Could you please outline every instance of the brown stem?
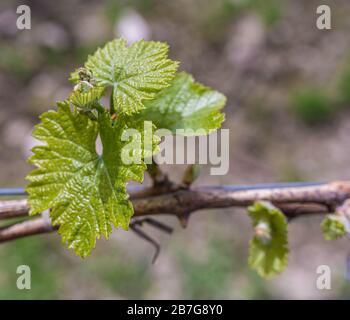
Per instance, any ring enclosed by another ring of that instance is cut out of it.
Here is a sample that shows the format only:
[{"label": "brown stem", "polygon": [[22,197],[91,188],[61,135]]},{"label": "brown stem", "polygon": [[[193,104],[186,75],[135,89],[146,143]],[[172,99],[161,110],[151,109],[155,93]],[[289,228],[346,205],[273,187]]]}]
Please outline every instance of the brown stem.
[{"label": "brown stem", "polygon": [[6,201],[1,201],[0,204],[0,220],[3,219],[13,218],[28,215],[29,208],[27,202],[27,200],[23,199],[24,200]]},{"label": "brown stem", "polygon": [[52,226],[48,220],[43,218],[37,218],[28,220],[8,226],[0,228],[0,242],[4,242],[24,237],[34,235],[51,232],[58,229],[56,226]]},{"label": "brown stem", "polygon": [[[201,187],[190,189],[184,189],[180,188],[163,194],[152,195],[152,192],[144,192],[143,196],[132,194],[131,197],[135,212],[135,217],[165,214],[173,215],[180,218],[185,217],[187,219],[190,213],[203,209],[225,208],[232,207],[245,207],[251,205],[256,201],[263,200],[270,201],[281,210],[287,217],[292,218],[302,215],[321,213],[330,213],[337,207],[343,204],[345,200],[350,199],[350,181],[341,181],[320,185],[311,186],[272,188],[265,188],[249,190],[227,190],[223,187],[219,188],[211,187]],[[0,229],[0,242],[6,241],[30,235],[48,232],[55,230],[47,221],[42,218],[29,220]],[[28,204],[26,200],[12,200],[0,202],[0,219],[22,216],[27,216],[29,208]]]}]

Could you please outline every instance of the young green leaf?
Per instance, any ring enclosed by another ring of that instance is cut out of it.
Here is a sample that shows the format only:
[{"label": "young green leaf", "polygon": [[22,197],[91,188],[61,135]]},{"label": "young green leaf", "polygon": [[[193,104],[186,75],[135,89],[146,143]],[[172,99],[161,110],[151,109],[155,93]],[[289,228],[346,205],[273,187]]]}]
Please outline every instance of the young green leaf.
[{"label": "young green leaf", "polygon": [[150,101],[145,104],[145,109],[140,113],[139,117],[150,120],[159,128],[163,128],[168,129],[175,133],[176,129],[185,129],[184,135],[194,135],[207,134],[214,130],[219,128],[224,120],[224,114],[220,112],[226,102],[226,97],[222,94],[200,84],[195,82],[192,76],[183,72],[177,75],[169,87],[164,89],[158,94],[154,100]]},{"label": "young green leaf", "polygon": [[283,271],[287,265],[288,259],[287,223],[285,217],[281,211],[268,202],[262,201],[256,203],[248,208],[249,214],[253,221],[253,225],[255,229],[255,234],[250,243],[249,257],[248,262],[251,268],[255,269],[260,276],[267,278],[271,277]]},{"label": "young green leaf", "polygon": [[[92,75],[98,86],[113,87],[113,106],[117,113],[127,114],[129,115],[139,111],[144,108],[143,101],[153,99],[160,90],[168,86],[170,82],[173,78],[177,69],[178,63],[167,58],[168,50],[168,45],[160,42],[146,41],[142,40],[134,43],[127,48],[125,39],[116,39],[106,44],[103,48],[99,48],[94,55],[88,57],[85,67],[92,71]],[[70,79],[77,80],[77,74],[73,74]]]},{"label": "young green leaf", "polygon": [[346,217],[339,215],[334,214],[330,215],[327,215],[321,224],[321,228],[325,239],[328,240],[335,240],[341,238],[347,234],[348,233],[347,226],[349,224]]},{"label": "young green leaf", "polygon": [[[122,155],[124,148],[128,150],[129,140],[122,139],[126,128],[131,126],[130,119],[122,117],[113,122],[108,112],[100,113],[97,121],[92,121],[87,117],[71,110],[70,103],[66,101],[58,103],[58,110],[45,112],[41,117],[41,122],[34,131],[34,137],[46,143],[44,146],[37,146],[33,148],[34,155],[30,158],[30,162],[38,167],[26,177],[30,182],[26,190],[29,194],[30,214],[34,215],[51,208],[51,216],[53,225],[60,225],[59,232],[62,236],[62,240],[79,255],[83,257],[87,256],[95,246],[96,239],[102,235],[108,238],[112,230],[112,225],[128,230],[129,220],[133,214],[133,208],[126,191],[126,183],[131,180],[142,182],[146,166],[143,161],[144,151],[134,145],[131,152],[141,154],[141,163],[125,164],[122,160]],[[95,144],[99,133],[103,147],[102,155],[97,154]],[[129,135],[134,139],[137,133]]]},{"label": "young green leaf", "polygon": [[74,105],[79,108],[84,109],[92,109],[96,103],[100,100],[104,92],[104,88],[102,87],[93,87],[88,90],[84,91],[79,90],[75,90],[70,94],[69,99],[72,103]]}]

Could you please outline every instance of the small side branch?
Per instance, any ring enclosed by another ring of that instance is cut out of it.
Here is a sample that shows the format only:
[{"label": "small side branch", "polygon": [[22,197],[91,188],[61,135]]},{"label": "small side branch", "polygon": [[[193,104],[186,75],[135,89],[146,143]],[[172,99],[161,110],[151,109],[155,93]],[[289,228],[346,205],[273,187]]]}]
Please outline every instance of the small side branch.
[{"label": "small side branch", "polygon": [[29,207],[27,201],[28,200],[22,199],[24,200],[19,200],[1,201],[0,204],[0,220],[3,219],[15,218],[16,217],[27,216],[29,211]]},{"label": "small side branch", "polygon": [[41,218],[37,218],[25,221],[0,228],[0,243],[28,236],[35,235],[52,232],[52,231],[57,230],[57,227],[53,227],[48,221],[47,219]]}]

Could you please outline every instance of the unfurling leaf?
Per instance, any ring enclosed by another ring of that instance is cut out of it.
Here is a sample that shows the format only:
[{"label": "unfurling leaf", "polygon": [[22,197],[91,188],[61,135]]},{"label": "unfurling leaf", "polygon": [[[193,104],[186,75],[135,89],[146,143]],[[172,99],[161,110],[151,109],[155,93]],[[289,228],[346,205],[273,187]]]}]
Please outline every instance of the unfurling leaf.
[{"label": "unfurling leaf", "polygon": [[[79,255],[83,257],[87,256],[95,246],[96,239],[102,235],[108,238],[112,230],[112,225],[127,230],[130,219],[133,214],[133,208],[126,191],[126,183],[131,180],[142,182],[146,166],[143,161],[144,152],[141,148],[133,147],[133,152],[141,154],[141,163],[126,165],[121,158],[123,148],[128,146],[129,142],[121,139],[125,129],[129,127],[129,118],[119,118],[117,122],[112,123],[109,113],[105,112],[99,114],[98,121],[92,121],[87,117],[71,110],[69,102],[59,102],[57,111],[48,111],[41,116],[41,122],[34,131],[34,137],[46,143],[44,146],[37,146],[33,148],[34,155],[30,158],[30,162],[38,167],[26,177],[30,182],[26,190],[29,194],[30,214],[34,215],[51,208],[51,216],[53,225],[60,225],[59,232],[62,236],[62,240]],[[99,133],[103,147],[102,155],[97,154],[95,144]]]},{"label": "unfurling leaf", "polygon": [[194,165],[189,165],[186,169],[183,177],[182,182],[184,185],[189,186],[199,177],[201,170],[201,169],[200,165],[196,164],[192,164]]},{"label": "unfurling leaf", "polygon": [[92,109],[96,103],[100,100],[104,92],[104,88],[102,87],[93,87],[88,90],[74,90],[69,97],[69,99],[72,103],[74,105],[79,108],[84,109]]},{"label": "unfurling leaf", "polygon": [[347,226],[348,224],[347,219],[345,216],[334,214],[330,215],[327,215],[321,224],[321,228],[325,239],[328,240],[335,240],[341,238],[347,234],[348,233]]},{"label": "unfurling leaf", "polygon": [[256,270],[260,276],[268,278],[282,272],[286,267],[288,260],[288,253],[287,224],[286,219],[282,212],[271,204],[272,203],[262,201],[256,203],[248,208],[249,214],[253,221],[253,226],[255,229],[255,234],[250,243],[249,256],[248,262],[251,268]]},{"label": "unfurling leaf", "polygon": [[158,94],[154,100],[145,103],[145,109],[141,112],[139,116],[144,119],[152,121],[158,128],[163,128],[168,129],[175,133],[177,129],[183,129],[185,135],[200,135],[207,134],[220,127],[225,118],[224,114],[220,112],[226,102],[226,97],[222,94],[200,84],[195,82],[192,76],[183,72],[177,75],[169,87],[165,88]]},{"label": "unfurling leaf", "polygon": [[[160,42],[146,41],[142,40],[134,43],[127,48],[125,39],[116,39],[106,44],[103,48],[99,48],[93,55],[88,57],[84,67],[90,70],[95,81],[100,86],[113,88],[113,105],[116,112],[130,115],[143,109],[145,100],[153,99],[160,90],[168,86],[174,76],[177,69],[178,63],[167,58],[168,50],[168,45]],[[76,73],[71,75],[71,79],[76,81],[78,77]]]}]

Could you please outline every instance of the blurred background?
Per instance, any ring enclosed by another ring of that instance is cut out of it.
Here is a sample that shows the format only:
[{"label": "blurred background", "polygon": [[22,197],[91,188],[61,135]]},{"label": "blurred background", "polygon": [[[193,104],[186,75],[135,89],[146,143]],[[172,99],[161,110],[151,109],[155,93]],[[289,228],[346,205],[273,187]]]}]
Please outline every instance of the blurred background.
[{"label": "blurred background", "polygon": [[[162,1],[158,0],[56,1],[33,0],[21,2],[0,0],[0,187],[25,187],[24,176],[32,169],[25,161],[34,142],[30,135],[40,113],[54,107],[57,100],[65,99],[72,88],[67,79],[70,71],[82,65],[89,53],[113,38],[123,36],[130,42],[140,39],[167,41],[171,47],[170,57],[181,62],[181,69],[192,73],[197,80],[226,94],[228,98],[224,128],[230,128],[230,173],[225,176],[210,176],[206,167],[196,184],[231,184],[288,181],[323,181],[350,178],[350,2],[346,0],[321,1],[315,0],[187,0]],[[166,217],[160,219],[176,228],[171,237],[145,227],[162,245],[162,251],[155,265],[150,264],[154,249],[131,232],[115,231],[109,241],[99,240],[91,256],[83,261],[61,245],[59,236],[55,234],[38,236],[0,245],[0,299],[39,299],[103,299],[116,298],[193,299],[344,298],[350,297],[350,285],[346,278],[346,259],[350,246],[348,238],[331,243],[324,241],[319,226],[322,216],[298,218],[289,225],[290,259],[288,267],[283,274],[269,281],[260,279],[247,265],[248,242],[252,234],[250,221],[244,210],[229,209],[214,211],[202,211],[193,215],[187,229],[183,230],[175,219]],[[332,30],[319,31],[316,27],[316,7],[321,4],[329,4],[332,11]],[[316,267],[323,264],[330,265],[332,272],[332,290],[316,290]],[[32,30],[16,30],[16,8],[20,3],[31,7]],[[32,269],[32,289],[20,291],[16,287],[16,268],[23,263]],[[171,177],[178,180],[184,167],[171,167]]]}]

